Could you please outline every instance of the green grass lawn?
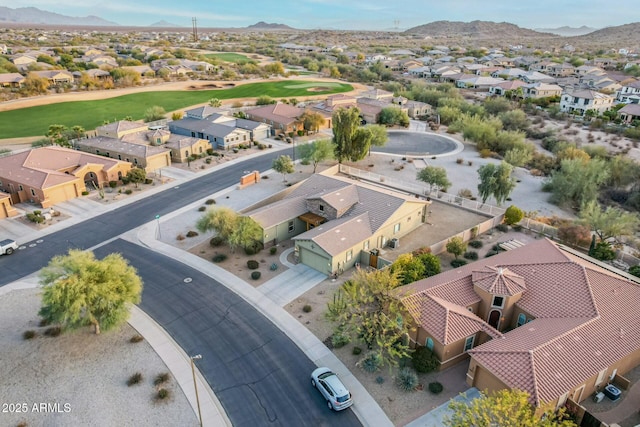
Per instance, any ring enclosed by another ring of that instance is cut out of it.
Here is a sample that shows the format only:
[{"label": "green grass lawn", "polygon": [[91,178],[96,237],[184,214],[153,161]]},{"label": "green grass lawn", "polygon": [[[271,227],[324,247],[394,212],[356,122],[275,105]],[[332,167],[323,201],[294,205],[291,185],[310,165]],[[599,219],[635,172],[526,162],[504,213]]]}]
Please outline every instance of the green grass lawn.
[{"label": "green grass lawn", "polygon": [[236,63],[244,61],[252,61],[252,59],[244,55],[235,53],[213,53],[203,55],[208,58],[215,58],[224,61],[229,62]]},{"label": "green grass lawn", "polygon": [[[350,84],[319,82],[307,82],[301,83],[286,81],[251,83],[228,89],[216,90],[143,92],[108,99],[93,101],[78,101],[53,104],[0,112],[0,139],[36,136],[44,136],[50,124],[61,124],[70,127],[78,125],[90,130],[102,125],[105,120],[112,122],[130,116],[135,120],[143,118],[145,110],[152,106],[161,106],[167,111],[177,110],[207,101],[212,98],[227,99],[254,97],[265,95],[275,98],[288,98],[337,93],[350,91],[354,89]],[[309,91],[314,86],[328,89],[321,91]]]}]

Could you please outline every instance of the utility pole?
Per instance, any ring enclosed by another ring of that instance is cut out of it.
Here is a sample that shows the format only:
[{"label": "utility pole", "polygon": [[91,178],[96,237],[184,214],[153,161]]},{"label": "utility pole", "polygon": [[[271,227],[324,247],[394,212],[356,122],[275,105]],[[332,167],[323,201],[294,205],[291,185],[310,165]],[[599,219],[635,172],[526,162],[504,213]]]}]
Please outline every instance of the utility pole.
[{"label": "utility pole", "polygon": [[192,19],[193,38],[194,42],[197,42],[198,40],[197,27],[197,19],[198,18],[194,17]]}]

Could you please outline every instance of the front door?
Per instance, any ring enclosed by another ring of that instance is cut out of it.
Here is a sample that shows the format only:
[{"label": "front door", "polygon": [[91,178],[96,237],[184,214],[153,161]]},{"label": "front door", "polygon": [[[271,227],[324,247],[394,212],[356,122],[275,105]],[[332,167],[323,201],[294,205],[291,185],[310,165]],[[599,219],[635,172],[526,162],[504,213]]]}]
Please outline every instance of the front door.
[{"label": "front door", "polygon": [[496,329],[498,329],[501,315],[501,312],[498,310],[492,310],[489,315],[488,321],[489,325],[490,325]]},{"label": "front door", "polygon": [[378,265],[378,251],[376,250],[374,250],[370,252],[369,261],[369,266],[377,269]]}]

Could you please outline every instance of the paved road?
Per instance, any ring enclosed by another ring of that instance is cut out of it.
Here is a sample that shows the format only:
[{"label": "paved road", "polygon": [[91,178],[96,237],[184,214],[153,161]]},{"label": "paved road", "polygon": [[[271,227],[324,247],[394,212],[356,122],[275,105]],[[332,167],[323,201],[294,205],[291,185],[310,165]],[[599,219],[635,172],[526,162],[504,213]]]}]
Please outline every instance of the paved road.
[{"label": "paved road", "polygon": [[[132,243],[118,239],[94,251],[99,258],[113,252],[122,253],[137,270],[144,282],[141,308],[163,326],[188,355],[202,354],[203,358],[197,364],[223,406],[234,426],[329,426],[333,425],[348,426],[362,425],[351,410],[334,413],[328,409],[323,397],[310,386],[309,374],[316,367],[288,337],[241,298],[213,279],[184,264]],[[183,282],[186,277],[192,280],[188,283]]]},{"label": "paved road", "polygon": [[[257,170],[264,171],[270,168],[274,158],[283,152],[274,152],[229,165],[227,167],[182,184],[178,187],[171,187],[166,190],[68,228],[45,236],[42,242],[23,251],[18,251],[9,257],[5,256],[0,257],[0,286],[4,285],[39,270],[54,256],[66,253],[69,248],[87,249],[104,242],[154,219],[155,215],[165,215],[193,202],[206,197],[239,182],[240,177],[248,170]],[[36,243],[30,241],[27,246]]]}]

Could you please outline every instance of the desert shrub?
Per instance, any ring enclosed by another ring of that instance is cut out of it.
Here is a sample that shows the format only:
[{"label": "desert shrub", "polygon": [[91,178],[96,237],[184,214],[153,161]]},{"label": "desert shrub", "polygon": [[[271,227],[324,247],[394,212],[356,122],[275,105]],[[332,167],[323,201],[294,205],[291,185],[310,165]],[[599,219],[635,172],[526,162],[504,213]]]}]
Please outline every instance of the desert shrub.
[{"label": "desert shrub", "polygon": [[131,343],[138,343],[143,341],[145,339],[139,334],[135,334],[137,335],[132,336],[129,341]]},{"label": "desert shrub", "polygon": [[222,262],[223,261],[227,259],[227,255],[223,254],[217,254],[213,256],[212,261],[216,263]]},{"label": "desert shrub", "polygon": [[439,367],[440,363],[437,357],[431,350],[426,347],[421,347],[420,345],[412,355],[412,364],[415,370],[420,373],[427,373],[431,372],[435,370]]},{"label": "desert shrub", "polygon": [[510,229],[509,228],[507,224],[499,224],[495,227],[498,231],[502,232],[506,232]]},{"label": "desert shrub", "polygon": [[274,262],[270,266],[270,270],[272,271],[276,271],[278,268],[278,264]]},{"label": "desert shrub", "polygon": [[129,195],[132,194],[133,191],[130,189],[126,189],[125,192],[125,194]]},{"label": "desert shrub", "polygon": [[180,233],[180,235],[179,233],[176,237],[176,240],[181,241],[185,239],[185,236],[184,235]]},{"label": "desert shrub", "polygon": [[215,199],[207,199],[205,202],[206,205],[209,205],[216,204],[216,203]]},{"label": "desert shrub", "polygon": [[331,338],[331,342],[334,348],[340,348],[344,346],[350,342],[351,340],[348,334],[344,333],[345,332],[338,328],[334,333]]},{"label": "desert shrub", "polygon": [[165,383],[169,381],[170,377],[170,375],[168,372],[164,372],[157,375],[154,380],[154,385],[160,385]]},{"label": "desert shrub", "polygon": [[253,271],[251,274],[251,279],[256,280],[260,279],[261,275],[261,272],[257,271]]},{"label": "desert shrub", "polygon": [[274,246],[275,247],[271,247],[269,251],[271,255],[272,255],[276,254],[277,250],[278,249]]},{"label": "desert shrub", "polygon": [[480,240],[473,240],[468,243],[468,245],[471,247],[477,249],[481,248],[483,246],[483,242]]},{"label": "desert shrub", "polygon": [[50,323],[48,319],[41,318],[38,324],[38,326],[43,327],[48,326]]},{"label": "desert shrub", "polygon": [[353,355],[357,355],[361,354],[362,350],[360,347],[354,346],[352,352]]},{"label": "desert shrub", "polygon": [[640,277],[640,265],[633,265],[635,266],[631,266],[628,271],[629,273],[630,274],[637,277]]},{"label": "desert shrub", "polygon": [[247,263],[247,267],[252,270],[259,268],[259,262],[255,260],[248,260]]},{"label": "desert shrub", "polygon": [[224,239],[222,237],[218,236],[214,236],[211,240],[210,238],[210,246],[215,247],[222,245],[224,243]]},{"label": "desert shrub", "polygon": [[379,353],[375,352],[370,352],[356,364],[366,372],[373,373],[378,371],[381,367],[383,362],[381,357]]},{"label": "desert shrub", "polygon": [[194,237],[198,236],[198,232],[191,230],[187,232],[186,237]]},{"label": "desert shrub", "polygon": [[481,150],[480,150],[479,154],[481,158],[487,158],[491,157],[492,153],[491,149],[485,148]]},{"label": "desert shrub", "polygon": [[304,305],[302,310],[304,311],[302,312],[308,313],[312,311],[312,306],[308,304],[306,304],[307,305]]},{"label": "desert shrub", "polygon": [[375,380],[377,384],[383,384],[385,380],[384,379],[382,376],[377,376]]},{"label": "desert shrub", "polygon": [[442,392],[444,387],[443,386],[441,383],[436,381],[437,382],[432,382],[428,384],[428,388],[430,392],[434,394],[438,394]]},{"label": "desert shrub", "polygon": [[156,399],[161,400],[165,400],[169,398],[170,396],[170,391],[164,388],[160,388],[162,389],[159,389],[156,395]]},{"label": "desert shrub", "polygon": [[249,256],[254,255],[258,252],[252,247],[245,247],[244,250],[245,254]]},{"label": "desert shrub", "polygon": [[146,178],[144,181],[144,183],[148,185],[153,183],[153,180],[150,178]]},{"label": "desert shrub", "polygon": [[206,206],[200,206],[198,209],[199,212],[202,212],[206,210]]},{"label": "desert shrub", "polygon": [[109,181],[108,185],[109,185],[110,188],[116,188],[117,186],[117,181]]},{"label": "desert shrub", "polygon": [[25,340],[29,340],[35,338],[36,334],[37,335],[36,331],[32,330],[28,330],[23,333],[23,339]]},{"label": "desert shrub", "polygon": [[138,384],[142,381],[143,377],[141,373],[140,372],[136,372],[136,373],[130,376],[127,381],[127,385],[130,386]]},{"label": "desert shrub", "polygon": [[461,158],[457,158],[456,161],[457,164],[462,164],[464,161],[465,160]]},{"label": "desert shrub", "polygon": [[44,335],[51,337],[56,337],[60,335],[62,331],[62,328],[59,326],[52,326],[54,327],[50,327],[45,330]]},{"label": "desert shrub", "polygon": [[39,224],[44,222],[44,218],[41,214],[40,211],[34,211],[26,214],[27,219],[31,221],[32,222],[37,223]]},{"label": "desert shrub", "polygon": [[504,216],[504,220],[505,224],[509,225],[513,225],[521,221],[524,217],[524,212],[519,208],[514,205],[510,205],[506,210]]},{"label": "desert shrub", "polygon": [[85,190],[84,192],[83,190],[81,194],[84,196],[88,195],[89,193],[89,192]]},{"label": "desert shrub", "polygon": [[450,265],[455,268],[457,268],[463,266],[467,264],[467,261],[463,259],[455,259],[451,261]]},{"label": "desert shrub", "polygon": [[402,390],[406,392],[414,391],[418,383],[418,378],[416,373],[410,368],[406,367],[400,369],[396,378],[396,385]]},{"label": "desert shrub", "polygon": [[475,251],[468,251],[464,253],[463,256],[465,259],[474,261],[478,259],[478,253]]},{"label": "desert shrub", "polygon": [[457,196],[463,198],[467,199],[471,199],[473,196],[473,194],[471,190],[465,188],[458,191]]}]

